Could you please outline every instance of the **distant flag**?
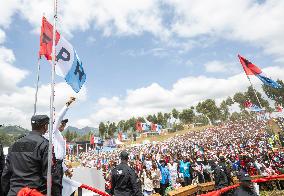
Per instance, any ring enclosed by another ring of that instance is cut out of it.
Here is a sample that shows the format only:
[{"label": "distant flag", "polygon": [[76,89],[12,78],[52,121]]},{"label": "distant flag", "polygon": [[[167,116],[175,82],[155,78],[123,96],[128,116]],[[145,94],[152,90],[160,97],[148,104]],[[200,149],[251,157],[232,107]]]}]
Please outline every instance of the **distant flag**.
[{"label": "distant flag", "polygon": [[238,57],[240,61],[247,76],[252,75],[253,75],[259,78],[264,84],[274,88],[281,88],[281,85],[279,84],[275,81],[267,77],[263,74],[262,70],[243,57],[239,55],[238,56]]},{"label": "distant flag", "polygon": [[245,101],[243,104],[245,108],[249,108],[254,104],[252,102],[248,100],[249,101]]},{"label": "distant flag", "polygon": [[249,111],[255,112],[259,112],[263,110],[258,106],[253,104],[249,109],[251,110]]},{"label": "distant flag", "polygon": [[[66,82],[71,86],[73,90],[77,93],[79,92],[86,79],[86,75],[82,66],[82,63],[79,58],[75,50],[71,44],[62,36],[56,31],[56,39],[55,43],[56,47],[56,64],[55,68],[56,74],[64,78],[65,78]],[[45,17],[42,18],[42,23],[40,39],[40,46],[39,57],[44,56],[48,60],[52,60],[52,46],[53,30],[53,26],[47,21]]]}]

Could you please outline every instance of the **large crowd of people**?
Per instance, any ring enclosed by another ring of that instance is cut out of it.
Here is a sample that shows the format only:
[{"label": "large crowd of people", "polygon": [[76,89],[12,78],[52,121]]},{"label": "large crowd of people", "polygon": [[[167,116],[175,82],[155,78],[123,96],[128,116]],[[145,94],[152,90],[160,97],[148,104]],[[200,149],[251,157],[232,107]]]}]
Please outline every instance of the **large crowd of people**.
[{"label": "large crowd of people", "polygon": [[[177,135],[165,141],[130,147],[125,149],[129,154],[129,164],[135,171],[141,180],[144,195],[150,195],[156,192],[164,195],[169,190],[183,186],[206,182],[215,181],[215,188],[219,189],[230,185],[233,176],[237,176],[240,172],[245,173],[251,176],[256,175],[266,176],[284,173],[284,152],[275,148],[280,145],[279,138],[283,138],[282,133],[276,134],[267,132],[267,121],[257,121],[250,119],[226,123],[199,131],[194,131],[181,135]],[[110,152],[104,152],[90,151],[86,153],[81,153],[78,158],[85,167],[94,167],[103,171],[107,182],[106,189],[111,189],[110,177],[112,169],[119,163],[119,156],[121,149]]]}]

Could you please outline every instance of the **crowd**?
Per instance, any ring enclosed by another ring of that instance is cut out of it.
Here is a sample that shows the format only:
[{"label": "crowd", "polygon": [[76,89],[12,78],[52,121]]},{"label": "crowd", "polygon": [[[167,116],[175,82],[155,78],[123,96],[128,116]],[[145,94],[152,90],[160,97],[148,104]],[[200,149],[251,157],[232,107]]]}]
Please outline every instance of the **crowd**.
[{"label": "crowd", "polygon": [[[129,154],[129,164],[140,178],[144,195],[150,195],[156,192],[165,195],[167,191],[178,187],[206,182],[215,181],[215,188],[219,189],[230,185],[233,176],[237,176],[240,172],[245,173],[251,176],[256,175],[266,176],[284,173],[284,153],[281,151],[275,151],[275,146],[279,145],[279,138],[283,138],[282,133],[276,134],[266,132],[267,126],[267,121],[256,121],[251,119],[234,122],[230,122],[217,126],[199,131],[194,131],[181,135],[177,135],[163,142],[155,142],[148,144],[136,146],[125,149]],[[106,181],[106,190],[111,189],[110,177],[112,169],[119,164],[119,155],[122,150],[116,150],[112,152],[100,152],[92,151],[85,153],[81,153],[79,157],[83,166],[90,167],[95,167],[103,171]]]}]

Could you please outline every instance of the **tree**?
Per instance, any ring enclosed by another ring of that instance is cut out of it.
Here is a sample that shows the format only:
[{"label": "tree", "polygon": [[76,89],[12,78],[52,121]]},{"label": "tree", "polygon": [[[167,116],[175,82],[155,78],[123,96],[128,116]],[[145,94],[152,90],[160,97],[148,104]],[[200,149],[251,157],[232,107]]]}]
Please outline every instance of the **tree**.
[{"label": "tree", "polygon": [[100,122],[99,127],[99,133],[101,138],[103,138],[104,137],[107,130],[105,124],[102,122]]},{"label": "tree", "polygon": [[193,120],[195,124],[195,127],[197,125],[198,126],[202,126],[210,124],[209,123],[208,118],[206,116],[202,115],[195,115]]},{"label": "tree", "polygon": [[164,127],[165,123],[165,120],[163,114],[160,112],[158,112],[157,117],[157,124],[163,125]]},{"label": "tree", "polygon": [[226,100],[227,101],[225,101],[227,106],[230,106],[234,104],[234,103],[233,99],[229,96]]},{"label": "tree", "polygon": [[136,130],[136,119],[134,117],[130,118],[128,121],[127,119],[127,125],[128,123],[129,129],[133,130],[132,131]]},{"label": "tree", "polygon": [[219,109],[216,105],[215,101],[211,99],[208,99],[202,102],[199,102],[197,106],[196,107],[196,111],[203,114],[203,115],[207,116],[210,120],[210,121],[214,121],[213,122],[219,119],[220,114],[220,110]]},{"label": "tree", "polygon": [[72,140],[72,136],[69,130],[69,128],[64,135],[64,137],[65,137],[67,142],[73,141]]},{"label": "tree", "polygon": [[229,109],[228,104],[227,106],[227,101],[223,100],[220,105],[220,117],[222,121],[224,121],[228,120],[229,116],[230,116]]},{"label": "tree", "polygon": [[157,116],[154,114],[151,122],[155,124],[159,123],[158,122]]},{"label": "tree", "polygon": [[137,121],[144,123],[147,121],[143,118],[145,117],[139,117],[138,116]]},{"label": "tree", "polygon": [[[255,93],[254,91],[252,87],[253,86],[249,86],[247,90],[244,94],[245,95],[247,100],[249,100],[254,104],[259,106],[258,100],[259,99],[259,101],[262,107],[267,109],[268,111],[269,107],[269,102],[262,97],[261,93],[255,90]],[[257,94],[257,97],[256,96],[255,94]],[[258,97],[258,99],[257,98]]]},{"label": "tree", "polygon": [[165,127],[169,126],[168,125],[168,120],[170,119],[171,115],[170,113],[164,113]]},{"label": "tree", "polygon": [[175,119],[178,119],[179,115],[179,111],[174,108],[172,111],[172,114]]},{"label": "tree", "polygon": [[117,126],[116,128],[115,122],[111,123],[110,122],[108,129],[108,134],[112,139],[114,135],[115,131],[116,133]]},{"label": "tree", "polygon": [[276,89],[269,86],[263,84],[262,87],[263,90],[267,96],[269,98],[274,101],[277,105],[281,104],[280,105],[284,106],[284,84],[282,80],[277,80],[277,81],[282,87],[283,88]]},{"label": "tree", "polygon": [[149,115],[146,117],[147,121],[152,122],[153,120],[153,116],[151,115]]},{"label": "tree", "polygon": [[244,104],[245,100],[246,102],[247,100],[246,96],[242,93],[240,92],[236,92],[238,93],[235,93],[234,97],[233,95],[234,102],[238,103],[241,110],[244,110],[245,109]]},{"label": "tree", "polygon": [[179,115],[179,119],[184,123],[186,124],[193,123],[193,120],[195,115],[193,110],[191,109],[184,109]]},{"label": "tree", "polygon": [[126,131],[125,126],[126,122],[123,120],[122,120],[118,122],[117,126],[121,132],[121,129],[124,133]]}]

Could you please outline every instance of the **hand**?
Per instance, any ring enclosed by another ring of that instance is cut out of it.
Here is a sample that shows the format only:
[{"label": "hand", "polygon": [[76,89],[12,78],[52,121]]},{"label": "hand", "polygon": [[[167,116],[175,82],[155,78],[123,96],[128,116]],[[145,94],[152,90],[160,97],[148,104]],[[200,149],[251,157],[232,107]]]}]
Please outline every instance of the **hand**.
[{"label": "hand", "polygon": [[67,104],[66,105],[67,107],[71,105],[71,103],[72,103],[77,99],[74,97],[70,97],[69,101],[65,103]]},{"label": "hand", "polygon": [[65,175],[70,178],[73,176],[73,171],[71,169],[68,169],[65,171]]}]

